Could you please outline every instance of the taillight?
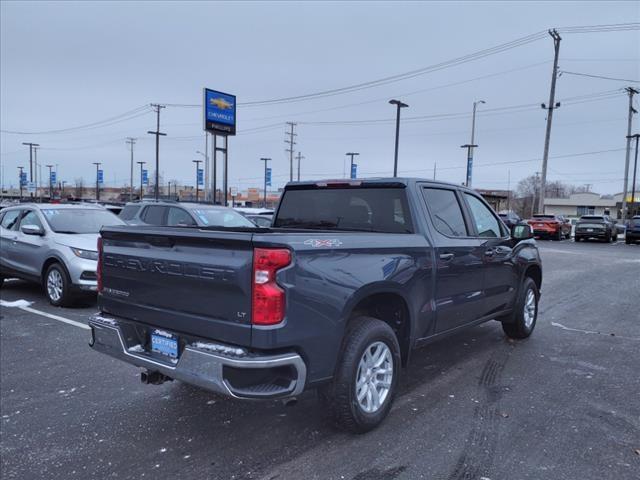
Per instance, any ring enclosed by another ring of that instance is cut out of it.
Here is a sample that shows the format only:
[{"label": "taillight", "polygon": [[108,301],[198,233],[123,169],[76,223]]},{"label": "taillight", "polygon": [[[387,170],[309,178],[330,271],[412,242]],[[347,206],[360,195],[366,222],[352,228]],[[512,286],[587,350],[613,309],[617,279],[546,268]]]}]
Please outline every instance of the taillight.
[{"label": "taillight", "polygon": [[273,325],[281,322],[285,315],[285,293],[276,282],[276,275],[277,271],[291,264],[291,253],[288,249],[268,248],[254,248],[253,273],[252,316],[252,323],[258,325]]},{"label": "taillight", "polygon": [[96,272],[97,282],[97,288],[98,292],[101,292],[103,288],[102,277],[102,258],[103,248],[102,237],[98,237],[97,244],[98,257],[97,264]]}]

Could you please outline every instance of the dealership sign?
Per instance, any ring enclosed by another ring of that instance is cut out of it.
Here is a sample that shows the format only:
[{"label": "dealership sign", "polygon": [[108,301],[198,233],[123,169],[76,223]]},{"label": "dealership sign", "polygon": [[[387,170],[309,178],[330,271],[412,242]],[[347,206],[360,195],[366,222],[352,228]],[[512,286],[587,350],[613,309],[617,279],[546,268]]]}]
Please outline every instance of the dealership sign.
[{"label": "dealership sign", "polygon": [[227,136],[236,134],[236,96],[217,91],[212,90],[205,88],[203,96],[204,108],[204,130],[214,134]]}]

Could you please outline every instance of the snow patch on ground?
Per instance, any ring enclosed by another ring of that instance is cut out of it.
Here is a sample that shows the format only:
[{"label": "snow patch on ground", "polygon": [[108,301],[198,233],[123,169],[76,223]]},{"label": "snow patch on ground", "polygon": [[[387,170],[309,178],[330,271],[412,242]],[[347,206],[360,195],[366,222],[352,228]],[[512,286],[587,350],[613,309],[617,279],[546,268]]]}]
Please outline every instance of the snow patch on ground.
[{"label": "snow patch on ground", "polygon": [[142,345],[138,344],[126,349],[130,352],[135,353],[141,353],[145,352],[145,350]]},{"label": "snow patch on ground", "polygon": [[33,303],[22,299],[14,301],[10,301],[0,300],[0,306],[10,308],[14,308],[27,307],[29,306]]}]

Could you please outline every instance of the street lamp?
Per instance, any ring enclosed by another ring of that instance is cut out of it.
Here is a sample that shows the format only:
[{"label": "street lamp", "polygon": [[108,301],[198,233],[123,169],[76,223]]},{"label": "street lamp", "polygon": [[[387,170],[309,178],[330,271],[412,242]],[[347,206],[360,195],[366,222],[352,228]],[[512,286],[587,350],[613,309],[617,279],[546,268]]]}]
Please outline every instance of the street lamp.
[{"label": "street lamp", "polygon": [[137,162],[140,166],[140,202],[143,198],[143,165],[147,163],[144,161],[137,161],[136,164]]},{"label": "street lamp", "polygon": [[360,154],[356,152],[349,152],[344,155],[350,156],[350,173],[349,177],[352,178],[356,178],[354,177],[353,176],[354,156],[358,156]]},{"label": "street lamp", "polygon": [[407,106],[409,105],[395,99],[389,100],[389,104],[396,105],[397,109],[396,124],[395,147],[394,164],[394,171],[393,176],[397,178],[398,151],[399,145],[399,136],[400,116],[400,112],[401,108],[409,107]]},{"label": "street lamp", "polygon": [[96,201],[99,201],[99,166],[102,164],[99,162],[93,162],[94,165],[96,165]]},{"label": "street lamp", "polygon": [[200,202],[199,201],[199,173],[200,167],[199,169],[199,164],[202,163],[202,160],[192,160],[192,162],[196,164],[196,203]]},{"label": "street lamp", "polygon": [[465,183],[467,187],[471,187],[472,183],[472,177],[473,155],[473,149],[479,145],[474,144],[475,134],[475,126],[477,105],[487,103],[483,100],[478,101],[474,101],[473,104],[472,122],[471,139],[470,143],[465,145],[461,146],[461,148],[467,148],[467,164],[466,181]]}]

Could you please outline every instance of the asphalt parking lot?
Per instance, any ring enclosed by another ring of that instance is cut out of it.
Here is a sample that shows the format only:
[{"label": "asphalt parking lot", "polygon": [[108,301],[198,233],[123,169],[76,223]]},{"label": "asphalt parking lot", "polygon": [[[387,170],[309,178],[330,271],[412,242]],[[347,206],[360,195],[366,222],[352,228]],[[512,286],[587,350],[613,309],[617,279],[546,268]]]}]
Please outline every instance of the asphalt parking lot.
[{"label": "asphalt parking lot", "polygon": [[293,407],[277,402],[260,403],[232,401],[173,381],[156,387],[141,385],[138,369],[96,353],[88,347],[87,317],[96,310],[95,303],[72,309],[51,308],[38,288],[15,280],[3,286],[0,328],[0,433],[1,475],[2,479],[139,478],[275,479],[349,479],[353,480],[430,479],[637,479],[640,468],[640,245],[539,241],[544,267],[543,291],[537,327],[531,339],[520,342],[506,340],[498,323],[493,321],[419,350],[401,379],[402,387],[390,416],[379,429],[358,437],[335,430],[312,391],[304,394]]}]

